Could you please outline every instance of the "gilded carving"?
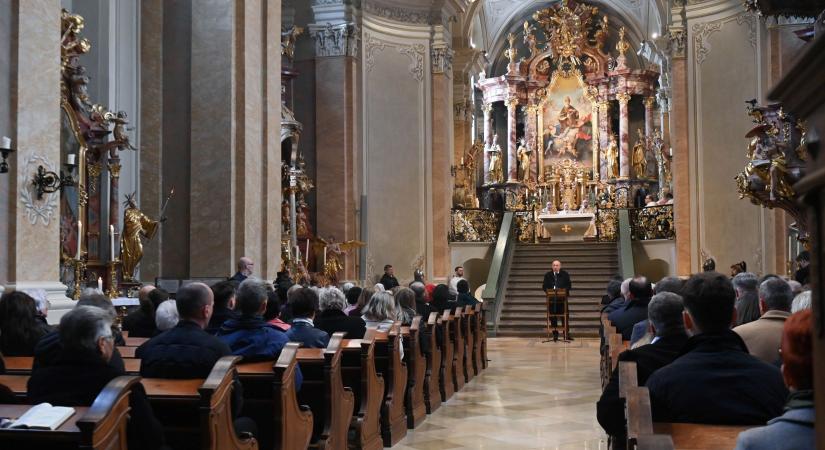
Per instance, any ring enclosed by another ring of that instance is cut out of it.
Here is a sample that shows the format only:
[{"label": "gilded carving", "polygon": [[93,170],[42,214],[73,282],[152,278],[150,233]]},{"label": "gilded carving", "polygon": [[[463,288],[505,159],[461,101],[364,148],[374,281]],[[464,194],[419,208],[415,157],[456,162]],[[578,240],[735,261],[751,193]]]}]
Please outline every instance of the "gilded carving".
[{"label": "gilded carving", "polygon": [[635,240],[675,239],[675,231],[672,205],[663,205],[661,206],[648,207],[630,210],[631,238]]},{"label": "gilded carving", "polygon": [[502,216],[501,213],[488,210],[474,209],[451,210],[451,227],[448,239],[452,242],[496,242],[498,231]]}]

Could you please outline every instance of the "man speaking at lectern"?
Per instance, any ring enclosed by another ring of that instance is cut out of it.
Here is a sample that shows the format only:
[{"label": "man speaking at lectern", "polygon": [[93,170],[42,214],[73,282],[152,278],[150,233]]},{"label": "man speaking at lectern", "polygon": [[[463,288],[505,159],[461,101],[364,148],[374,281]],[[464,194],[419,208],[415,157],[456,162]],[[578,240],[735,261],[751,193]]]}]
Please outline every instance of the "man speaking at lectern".
[{"label": "man speaking at lectern", "polygon": [[[552,263],[552,270],[545,273],[543,284],[543,289],[545,293],[549,290],[558,289],[566,289],[569,296],[572,285],[568,272],[561,269],[561,262],[555,259]],[[554,314],[563,314],[563,304],[560,302],[554,299],[550,305],[551,313]],[[556,317],[551,317],[551,326],[555,328],[557,325],[557,321]],[[558,338],[558,332],[554,329],[554,339]]]}]

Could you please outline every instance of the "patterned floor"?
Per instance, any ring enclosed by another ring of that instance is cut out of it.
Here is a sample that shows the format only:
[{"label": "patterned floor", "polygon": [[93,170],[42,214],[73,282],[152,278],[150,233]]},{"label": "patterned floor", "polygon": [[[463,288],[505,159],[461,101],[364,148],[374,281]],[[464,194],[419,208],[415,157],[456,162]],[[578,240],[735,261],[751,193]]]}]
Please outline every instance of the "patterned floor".
[{"label": "patterned floor", "polygon": [[412,431],[392,450],[490,449],[501,450],[514,449],[607,449],[606,437],[596,421],[595,403],[600,394],[598,340],[581,339],[568,343],[541,343],[539,339],[509,338],[489,338],[488,343],[488,357],[491,361],[488,369],[474,379],[416,429]]}]

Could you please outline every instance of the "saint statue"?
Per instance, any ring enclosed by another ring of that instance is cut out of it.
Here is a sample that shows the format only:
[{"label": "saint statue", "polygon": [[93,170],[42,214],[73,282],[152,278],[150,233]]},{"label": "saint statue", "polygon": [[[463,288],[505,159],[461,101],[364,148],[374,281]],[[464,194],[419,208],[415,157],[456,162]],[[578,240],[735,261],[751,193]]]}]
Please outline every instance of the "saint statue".
[{"label": "saint statue", "polygon": [[344,269],[343,261],[347,253],[353,249],[365,246],[367,244],[361,241],[353,240],[340,243],[336,242],[334,237],[329,237],[327,241],[319,237],[315,243],[315,252],[323,252],[323,266],[322,271],[328,282],[332,284],[337,284],[338,280],[338,273]]},{"label": "saint statue", "polygon": [[647,163],[645,148],[646,147],[645,142],[646,139],[641,130],[637,129],[638,136],[637,141],[633,148],[633,154],[632,161],[636,178],[641,178],[646,177]]},{"label": "saint statue", "polygon": [[159,221],[154,221],[148,218],[143,212],[138,209],[133,194],[126,196],[121,243],[121,252],[120,257],[122,264],[122,271],[124,280],[129,282],[134,281],[134,273],[137,266],[141,261],[143,254],[142,238],[148,239],[152,239],[157,231],[159,223],[164,222],[167,218],[161,217]]},{"label": "saint statue", "polygon": [[605,158],[607,165],[607,178],[615,178],[619,176],[619,169],[618,152],[619,152],[616,135],[612,135],[608,146],[605,152]]},{"label": "saint statue", "polygon": [[520,139],[520,144],[517,150],[518,166],[518,179],[522,182],[527,182],[530,177],[530,158],[532,150],[526,147],[524,138]]},{"label": "saint statue", "polygon": [[503,173],[501,155],[501,149],[497,142],[498,137],[496,133],[494,137],[489,149],[487,150],[490,154],[488,174],[489,174],[489,183],[493,184],[496,183],[501,183],[503,179]]}]

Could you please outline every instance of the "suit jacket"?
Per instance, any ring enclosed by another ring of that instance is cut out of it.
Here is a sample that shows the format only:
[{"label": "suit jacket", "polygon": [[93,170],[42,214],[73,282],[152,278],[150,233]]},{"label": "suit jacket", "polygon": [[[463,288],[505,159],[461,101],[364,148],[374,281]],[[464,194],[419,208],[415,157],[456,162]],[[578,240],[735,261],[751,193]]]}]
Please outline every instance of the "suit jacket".
[{"label": "suit jacket", "polygon": [[670,364],[654,372],[648,379],[646,385],[649,389],[654,422],[675,422],[740,425],[761,425],[782,413],[787,393],[782,376],[778,368],[749,355],[742,339],[731,330],[716,334],[703,333],[689,338],[679,357]]},{"label": "suit jacket", "polygon": [[775,364],[780,360],[779,351],[785,320],[790,316],[789,312],[774,310],[770,310],[761,316],[758,320],[735,327],[734,330],[742,338],[746,345],[750,354],[770,364]]},{"label": "suit jacket", "polygon": [[555,287],[561,289],[566,289],[569,291],[572,287],[572,283],[569,274],[563,269],[559,271],[558,275],[555,275],[553,271],[549,271],[545,273],[543,283],[543,290],[553,289],[555,285]]},{"label": "suit jacket", "polygon": [[616,328],[618,332],[622,334],[624,340],[631,340],[634,325],[641,321],[647,319],[647,305],[650,299],[631,299],[622,307],[609,314],[608,318]]},{"label": "suit jacket", "polygon": [[238,283],[240,283],[247,279],[248,277],[239,272],[236,272],[233,276],[228,279],[228,281],[234,281]]},{"label": "suit jacket", "polygon": [[236,311],[226,308],[215,308],[208,324],[205,330],[208,334],[216,335],[226,321],[233,319],[236,320],[240,318],[240,313]]},{"label": "suit jacket", "polygon": [[[619,361],[634,361],[637,365],[637,380],[640,386],[644,385],[651,374],[660,368],[670,363],[676,358],[688,339],[686,334],[682,333],[661,337],[656,342],[623,352],[618,357]],[[619,398],[618,366],[613,372],[597,404],[597,419],[608,435],[620,437],[625,436],[624,401]]]},{"label": "suit jacket", "polygon": [[122,324],[123,330],[128,331],[130,337],[139,337],[150,338],[156,335],[158,332],[154,316],[147,313],[141,309],[138,309],[124,317]]},{"label": "suit jacket", "polygon": [[293,321],[291,328],[286,333],[290,342],[298,342],[302,343],[303,347],[310,348],[325,348],[329,341],[330,336],[324,331],[313,326],[306,322],[300,321]]},{"label": "suit jacket", "polygon": [[349,317],[340,310],[334,309],[329,309],[320,313],[314,321],[316,327],[331,335],[336,332],[345,332],[345,338],[350,339],[362,339],[366,331],[366,325],[363,319],[359,317]]},{"label": "suit jacket", "polygon": [[815,449],[815,411],[813,401],[813,391],[807,390],[793,392],[790,396],[784,414],[769,421],[766,426],[753,428],[743,432],[738,436],[736,450],[762,450],[785,449]]},{"label": "suit jacket", "polygon": [[232,354],[230,347],[218,338],[205,332],[198,324],[188,320],[181,320],[175,327],[162,333],[146,342],[136,349],[135,356],[141,360],[140,374],[144,377],[153,378],[187,379],[196,378],[207,378],[215,363],[222,357]]},{"label": "suit jacket", "polygon": [[380,282],[384,287],[388,291],[397,286],[399,286],[399,283],[395,276],[392,276],[385,273],[380,280]]}]

